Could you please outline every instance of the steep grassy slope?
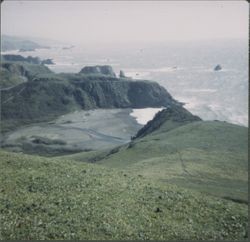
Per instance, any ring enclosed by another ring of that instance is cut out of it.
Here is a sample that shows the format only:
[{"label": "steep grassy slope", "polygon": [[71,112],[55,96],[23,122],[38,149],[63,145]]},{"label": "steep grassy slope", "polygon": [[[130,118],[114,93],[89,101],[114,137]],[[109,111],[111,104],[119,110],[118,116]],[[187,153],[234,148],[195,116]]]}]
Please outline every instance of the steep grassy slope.
[{"label": "steep grassy slope", "polygon": [[1,78],[0,79],[0,89],[3,88],[8,88],[38,77],[42,75],[46,75],[54,73],[50,70],[50,69],[43,65],[34,64],[30,64],[25,62],[9,62],[3,61],[2,63],[1,61],[0,74]]},{"label": "steep grassy slope", "polygon": [[174,106],[176,107],[172,107],[164,109],[156,114],[153,120],[149,121],[144,127],[140,129],[133,139],[136,139],[141,138],[145,136],[154,132],[155,133],[159,133],[166,132],[170,130],[189,123],[196,121],[202,121],[199,117],[192,114],[184,108],[181,106]]},{"label": "steep grassy slope", "polygon": [[[169,130],[168,121],[156,130],[142,138],[133,140],[130,144],[105,152],[92,152],[73,155],[71,158],[81,161],[97,162],[106,166],[114,168],[124,169],[133,174],[140,174],[163,183],[172,183],[188,188],[206,192],[218,196],[243,202],[247,202],[248,192],[248,129],[244,127],[222,122],[212,121],[198,121],[185,124]],[[172,127],[172,121],[169,126]]]},{"label": "steep grassy slope", "polygon": [[9,87],[17,85],[26,81],[27,81],[27,78],[25,76],[17,74],[12,74],[6,69],[1,66],[0,69],[0,77],[1,75],[0,82],[0,89],[5,88],[9,88]]},{"label": "steep grassy slope", "polygon": [[224,200],[217,199],[203,194],[187,191],[171,185],[162,186],[153,182],[149,182],[146,178],[131,175],[126,172],[118,171],[91,164],[75,162],[63,159],[51,159],[4,152],[0,151],[1,174],[0,181],[1,187],[0,191],[1,195],[0,209],[1,213],[1,240],[15,240],[73,239],[77,240],[100,239],[136,239],[141,240],[146,239],[171,240],[234,239],[243,239],[247,237],[247,205],[239,204]]}]

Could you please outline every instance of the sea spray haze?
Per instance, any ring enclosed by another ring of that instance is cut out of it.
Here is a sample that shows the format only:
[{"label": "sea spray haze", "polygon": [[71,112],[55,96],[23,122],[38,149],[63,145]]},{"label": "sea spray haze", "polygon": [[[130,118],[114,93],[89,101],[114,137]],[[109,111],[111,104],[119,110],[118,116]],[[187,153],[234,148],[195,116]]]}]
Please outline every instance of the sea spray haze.
[{"label": "sea spray haze", "polygon": [[[248,122],[248,49],[247,42],[243,40],[221,40],[216,42],[204,41],[200,43],[195,42],[163,44],[164,43],[140,46],[136,45],[128,47],[123,45],[114,48],[104,45],[102,49],[97,52],[93,49],[88,49],[84,46],[78,46],[69,50],[63,50],[57,47],[49,49],[40,49],[35,52],[27,52],[23,53],[24,56],[33,55],[46,59],[48,56],[52,58],[56,65],[50,65],[51,69],[56,72],[79,72],[83,66],[100,64],[98,65],[110,64],[118,75],[120,70],[124,70],[126,75],[137,79],[147,79],[157,81],[173,94],[178,100],[184,102],[189,110],[207,120],[211,120],[216,119],[230,122],[246,126]],[[214,68],[219,62],[223,69],[215,73]],[[9,53],[19,53],[16,51],[6,52]]]}]

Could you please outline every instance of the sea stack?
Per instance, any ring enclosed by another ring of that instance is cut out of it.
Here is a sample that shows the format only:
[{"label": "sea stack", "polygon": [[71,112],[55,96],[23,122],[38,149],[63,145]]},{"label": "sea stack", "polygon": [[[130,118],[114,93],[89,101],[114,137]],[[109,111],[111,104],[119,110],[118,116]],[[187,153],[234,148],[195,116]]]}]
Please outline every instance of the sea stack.
[{"label": "sea stack", "polygon": [[217,65],[214,67],[214,71],[219,71],[223,68],[219,65]]},{"label": "sea stack", "polygon": [[54,64],[53,60],[51,59],[46,59],[42,61],[41,64],[52,65]]},{"label": "sea stack", "polygon": [[119,77],[122,78],[126,78],[125,73],[121,70],[120,69]]}]

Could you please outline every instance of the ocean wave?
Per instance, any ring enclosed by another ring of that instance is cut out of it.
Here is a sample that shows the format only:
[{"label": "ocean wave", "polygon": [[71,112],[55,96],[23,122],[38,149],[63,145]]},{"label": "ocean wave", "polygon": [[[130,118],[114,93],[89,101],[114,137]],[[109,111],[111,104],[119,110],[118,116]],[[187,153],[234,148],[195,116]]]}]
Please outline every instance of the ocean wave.
[{"label": "ocean wave", "polygon": [[163,107],[161,108],[149,108],[137,109],[133,109],[131,113],[130,112],[130,116],[134,117],[138,123],[144,125],[149,121],[153,119],[156,113],[157,113],[163,109]]},{"label": "ocean wave", "polygon": [[194,93],[201,92],[206,92],[213,93],[218,91],[215,89],[206,89],[202,88],[204,89],[198,89],[192,88],[190,89],[186,89],[185,92],[196,92]]}]

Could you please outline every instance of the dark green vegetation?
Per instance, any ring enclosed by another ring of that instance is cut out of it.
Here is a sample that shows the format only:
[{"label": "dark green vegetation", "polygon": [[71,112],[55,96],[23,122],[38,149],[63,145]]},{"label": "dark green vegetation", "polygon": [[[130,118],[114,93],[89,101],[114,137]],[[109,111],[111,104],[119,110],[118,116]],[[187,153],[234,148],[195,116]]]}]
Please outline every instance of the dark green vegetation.
[{"label": "dark green vegetation", "polygon": [[124,171],[117,171],[96,165],[76,162],[64,159],[55,158],[51,159],[26,155],[9,153],[0,151],[2,174],[0,178],[1,188],[0,208],[1,212],[1,240],[17,240],[73,239],[77,240],[106,239],[116,239],[123,240],[127,239],[140,240],[150,239],[159,240],[200,240],[209,239],[216,240],[223,239],[232,240],[237,239],[241,240],[247,237],[247,206],[179,188],[168,184],[162,185],[149,180],[142,176],[136,176]]},{"label": "dark green vegetation", "polygon": [[23,38],[11,36],[5,35],[1,35],[1,51],[17,50],[24,51],[33,51],[36,49],[44,48],[48,48],[49,47],[43,46],[42,46],[34,42]]},{"label": "dark green vegetation", "polygon": [[[80,73],[76,74],[56,74],[46,70],[49,69],[43,65],[21,64],[26,68],[32,69],[32,74],[33,78],[28,77],[28,81],[7,90],[2,90],[1,95],[1,107],[2,131],[6,131],[14,127],[34,122],[49,120],[57,116],[76,110],[85,109],[83,110],[98,108],[134,108],[155,107],[179,105],[164,88],[155,82],[130,80],[125,78],[118,78],[104,74],[84,74]],[[16,74],[19,70],[19,64],[14,62],[8,63],[3,62],[2,66],[10,72]],[[27,76],[25,72],[24,76]]]},{"label": "dark green vegetation", "polygon": [[248,164],[247,160],[248,130],[247,128],[227,123],[214,121],[197,121],[199,118],[191,114],[181,107],[174,107],[157,114],[154,120],[150,122],[138,132],[139,136],[144,138],[137,138],[128,144],[121,146],[110,151],[102,152],[93,152],[76,154],[71,156],[71,159],[82,161],[96,162],[109,167],[125,170],[131,174],[140,174],[151,179],[164,184],[174,183],[187,188],[205,192],[213,195],[236,200],[247,203],[248,191]]},{"label": "dark green vegetation", "polygon": [[[27,61],[3,61],[1,62],[0,71],[0,89],[5,88],[9,88],[25,82],[27,81],[31,81],[37,77],[43,75],[48,75],[53,73],[50,69],[43,65],[33,64],[32,64]],[[3,98],[1,102],[4,102]]]},{"label": "dark green vegetation", "polygon": [[111,66],[103,65],[105,66],[87,66],[83,68],[82,69],[80,72],[82,74],[99,74],[106,75],[114,77],[116,77],[116,76]]},{"label": "dark green vegetation", "polygon": [[7,55],[3,55],[1,56],[1,60],[7,62],[5,61],[14,62],[24,62],[32,64],[54,64],[52,60],[53,59],[48,59],[42,60],[38,57],[34,57],[30,56],[26,57],[26,58],[20,55],[13,55],[9,54]]},{"label": "dark green vegetation", "polygon": [[70,154],[79,152],[84,151],[88,151],[90,150],[86,150],[75,147],[70,147],[66,146],[67,144],[64,140],[60,139],[51,139],[44,137],[34,135],[30,137],[27,137],[23,136],[16,140],[17,144],[0,144],[3,149],[12,151],[17,152],[23,152],[29,154],[41,155],[46,156],[54,156],[59,155]]}]

